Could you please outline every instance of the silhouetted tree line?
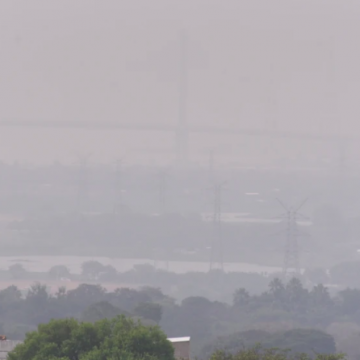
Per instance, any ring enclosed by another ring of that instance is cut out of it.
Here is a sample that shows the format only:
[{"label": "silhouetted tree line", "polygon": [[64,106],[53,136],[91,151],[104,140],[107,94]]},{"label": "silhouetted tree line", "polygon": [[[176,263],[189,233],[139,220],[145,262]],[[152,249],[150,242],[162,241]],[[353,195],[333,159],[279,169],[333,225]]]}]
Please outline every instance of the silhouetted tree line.
[{"label": "silhouetted tree line", "polygon": [[[49,277],[53,279],[61,277],[66,278],[72,278],[86,282],[92,281],[139,284],[145,284],[149,286],[162,288],[165,293],[171,293],[177,299],[187,297],[195,293],[202,296],[227,302],[232,301],[233,288],[246,288],[249,293],[262,293],[272,279],[283,276],[280,274],[270,274],[239,272],[226,272],[218,271],[177,273],[156,268],[149,264],[135,265],[133,269],[123,272],[118,272],[112,265],[103,265],[96,261],[89,261],[82,264],[82,272],[80,276],[71,275],[69,270],[64,266],[56,266],[49,270]],[[334,266],[327,271],[321,268],[311,268],[307,269],[298,278],[309,287],[315,286],[319,284],[337,285],[343,288],[348,287],[352,287],[356,288],[360,287],[360,262],[358,261],[340,263]],[[17,269],[17,274],[24,275],[21,269]],[[177,294],[174,288],[178,290]],[[13,267],[17,267],[16,263]]]},{"label": "silhouetted tree line", "polygon": [[[235,290],[232,304],[216,301],[211,301],[205,297],[197,296],[188,297],[178,303],[172,298],[163,294],[161,290],[151,287],[144,287],[139,289],[121,288],[109,292],[99,285],[83,284],[73,290],[68,291],[61,286],[55,294],[50,295],[45,285],[34,284],[24,296],[15,285],[0,291],[0,315],[2,331],[11,339],[22,339],[27,331],[34,329],[40,323],[45,323],[54,318],[67,318],[71,317],[86,321],[94,322],[106,318],[112,318],[119,315],[140,319],[150,325],[159,324],[169,337],[191,335],[193,350],[198,354],[208,355],[208,344],[215,343],[220,336],[226,344],[226,336],[239,336],[238,344],[242,343],[244,332],[251,330],[260,330],[269,335],[267,343],[276,345],[280,340],[271,337],[273,333],[289,336],[288,332],[297,328],[326,330],[332,323],[348,321],[360,323],[360,289],[345,289],[332,298],[324,285],[316,285],[309,290],[304,287],[299,279],[294,278],[285,283],[278,279],[272,279],[266,292],[252,296],[245,288]],[[263,338],[265,333],[257,332],[249,344],[253,345]],[[329,339],[325,333],[321,340]],[[303,335],[296,334],[302,339]]]},{"label": "silhouetted tree line", "polygon": [[143,288],[139,290],[124,288],[109,292],[99,285],[83,284],[74,290],[67,290],[61,286],[55,294],[50,295],[47,286],[37,283],[30,287],[25,297],[15,285],[0,291],[0,307],[1,331],[11,339],[22,339],[27,331],[34,329],[38,324],[47,322],[55,318],[67,318],[72,317],[88,321],[96,321],[103,318],[111,318],[122,314],[127,316],[141,319],[152,324],[160,323],[163,303],[173,303],[172,299],[163,294],[160,290],[152,288]]},{"label": "silhouetted tree line", "polygon": [[266,275],[253,273],[242,273],[238,272],[230,273],[226,273],[219,271],[178,273],[157,269],[153,266],[149,264],[135,265],[133,269],[123,272],[118,272],[112,265],[103,265],[97,261],[89,261],[82,264],[82,270],[81,274],[72,274],[66,266],[60,265],[53,266],[47,273],[43,273],[27,272],[21,264],[14,264],[6,271],[0,271],[0,278],[10,280],[21,280],[25,279],[40,282],[63,280],[68,280],[87,283],[118,284],[131,284],[135,286],[148,286],[160,288],[166,293],[177,299],[182,299],[195,294],[203,296],[210,299],[216,299],[227,302],[231,301],[234,288],[239,286],[246,287],[251,293],[258,293],[265,289],[270,279]]},{"label": "silhouetted tree line", "polygon": [[[80,322],[75,319],[63,319],[53,320],[46,324],[40,324],[36,330],[28,333],[23,343],[18,345],[8,355],[8,360],[27,360],[31,359],[42,360],[75,360],[79,359],[84,360],[175,360],[175,352],[173,347],[159,327],[155,326],[147,326],[121,315],[109,320],[108,318],[91,323],[87,322]],[[262,337],[263,345],[258,344],[239,348],[239,342],[237,337],[228,339],[227,344],[215,342],[213,351],[206,355],[206,359],[217,360],[340,360],[345,359],[344,355],[336,353],[333,339],[328,335],[316,330],[308,331],[302,329],[285,334],[275,334],[271,336],[265,332],[247,332],[246,339],[251,342],[256,338]],[[290,352],[283,348],[284,345],[291,345]],[[280,347],[274,348],[272,344],[280,343]],[[313,346],[312,353],[309,353],[310,346]]]}]

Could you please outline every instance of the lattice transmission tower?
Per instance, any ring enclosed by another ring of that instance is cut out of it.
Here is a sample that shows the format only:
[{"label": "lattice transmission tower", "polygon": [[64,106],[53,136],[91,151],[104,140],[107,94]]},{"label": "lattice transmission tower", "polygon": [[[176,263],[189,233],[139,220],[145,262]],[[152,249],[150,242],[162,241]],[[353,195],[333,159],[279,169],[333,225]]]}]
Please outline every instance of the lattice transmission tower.
[{"label": "lattice transmission tower", "polygon": [[305,216],[299,213],[299,211],[303,206],[306,203],[307,199],[302,202],[297,208],[289,207],[285,206],[284,203],[277,199],[280,204],[287,212],[280,217],[286,221],[286,239],[284,252],[283,269],[283,275],[285,279],[291,275],[298,276],[300,273],[299,250],[298,237],[303,235],[298,228],[298,222],[299,218],[307,219]]}]

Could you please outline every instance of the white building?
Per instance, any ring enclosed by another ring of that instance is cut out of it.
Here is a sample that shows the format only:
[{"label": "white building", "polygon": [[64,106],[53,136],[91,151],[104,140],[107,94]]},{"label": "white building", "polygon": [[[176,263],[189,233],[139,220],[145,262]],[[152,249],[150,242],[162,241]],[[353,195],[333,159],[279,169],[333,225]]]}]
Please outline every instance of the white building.
[{"label": "white building", "polygon": [[175,358],[178,360],[190,360],[190,337],[181,337],[177,338],[168,338],[168,339],[172,344],[174,348],[175,352]]}]

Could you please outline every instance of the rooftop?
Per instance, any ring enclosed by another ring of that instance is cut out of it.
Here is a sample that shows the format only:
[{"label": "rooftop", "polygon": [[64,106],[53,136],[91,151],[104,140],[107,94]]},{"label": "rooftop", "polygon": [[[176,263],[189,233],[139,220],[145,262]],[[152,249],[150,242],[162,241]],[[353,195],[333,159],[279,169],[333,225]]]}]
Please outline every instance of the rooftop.
[{"label": "rooftop", "polygon": [[175,338],[168,338],[169,341],[173,343],[178,342],[188,342],[190,341],[190,337],[179,337]]}]

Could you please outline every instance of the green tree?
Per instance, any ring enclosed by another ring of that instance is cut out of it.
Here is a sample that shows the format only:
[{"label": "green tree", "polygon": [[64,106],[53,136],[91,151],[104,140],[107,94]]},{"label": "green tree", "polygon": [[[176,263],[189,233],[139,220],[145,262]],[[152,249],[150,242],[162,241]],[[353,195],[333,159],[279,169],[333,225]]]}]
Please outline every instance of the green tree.
[{"label": "green tree", "polygon": [[307,289],[304,288],[301,282],[298,278],[292,278],[286,285],[285,289],[286,291],[286,305],[288,310],[289,310],[298,316],[306,312],[308,299],[309,294]]},{"label": "green tree", "polygon": [[49,271],[48,274],[51,279],[55,279],[57,280],[61,278],[69,278],[70,276],[70,272],[68,268],[66,266],[62,265],[55,265],[57,266],[53,266]]},{"label": "green tree", "polygon": [[358,314],[360,310],[360,290],[358,289],[349,289],[349,288],[339,292],[338,295],[341,301],[341,310],[344,315],[351,315]]},{"label": "green tree", "polygon": [[135,315],[149,319],[155,321],[158,325],[160,321],[162,316],[162,309],[161,305],[154,303],[140,303],[135,307],[133,311]]},{"label": "green tree", "polygon": [[310,293],[310,301],[312,306],[316,308],[326,308],[332,305],[332,300],[329,294],[328,290],[324,285],[320,284],[315,286],[314,286]]},{"label": "green tree", "polygon": [[24,343],[16,347],[8,356],[8,360],[118,360],[122,359],[129,360],[145,359],[162,360],[174,360],[174,350],[171,343],[167,339],[165,335],[157,326],[147,327],[123,316],[110,320],[104,319],[93,324],[89,323],[80,323],[74,319],[52,320],[47,324],[39,325],[38,330],[27,334]]},{"label": "green tree", "polygon": [[112,266],[110,265],[106,265],[108,266],[104,266],[102,272],[101,270],[99,278],[103,281],[112,281],[117,279],[118,273],[116,269]]},{"label": "green tree", "polygon": [[116,306],[127,311],[130,311],[139,304],[147,302],[152,302],[152,299],[147,293],[133,289],[127,288],[117,288],[113,293],[109,294],[108,298],[111,303]]},{"label": "green tree", "polygon": [[3,305],[9,305],[17,303],[21,301],[22,297],[20,290],[15,286],[13,285],[5,289],[0,291],[0,304]]},{"label": "green tree", "polygon": [[85,279],[93,281],[98,280],[99,276],[104,272],[105,267],[100,262],[96,261],[87,261],[82,264],[82,275]]},{"label": "green tree", "polygon": [[336,350],[335,342],[332,336],[322,331],[314,329],[294,329],[285,332],[281,332],[273,334],[262,344],[268,348],[280,348],[284,350],[291,350],[292,353],[305,353],[311,355],[315,353],[322,354],[334,354]]},{"label": "green tree", "polygon": [[174,300],[168,296],[163,294],[161,290],[158,288],[151,287],[147,286],[141,288],[139,292],[145,294],[145,296],[148,296],[151,300],[151,302],[153,302],[161,304],[169,304],[173,305],[174,304]]},{"label": "green tree", "polygon": [[240,307],[245,306],[249,304],[251,298],[247,290],[243,288],[240,288],[235,291],[233,298],[233,303],[234,307]]},{"label": "green tree", "polygon": [[341,354],[327,354],[315,353],[314,355],[310,355],[302,353],[300,353],[293,355],[288,352],[284,350],[274,349],[264,349],[259,346],[254,347],[249,349],[243,349],[236,353],[232,354],[222,350],[214,352],[210,359],[211,360],[341,360],[345,359],[345,356]]},{"label": "green tree", "polygon": [[283,283],[279,278],[274,278],[269,284],[269,292],[272,298],[274,303],[279,304],[283,304],[285,300],[285,287]]},{"label": "green tree", "polygon": [[130,315],[126,312],[114,306],[108,302],[104,301],[90,305],[87,309],[85,309],[81,316],[82,321],[89,322],[95,322],[104,319],[111,319],[121,315],[129,316]]},{"label": "green tree", "polygon": [[8,270],[10,274],[13,279],[20,279],[24,277],[26,273],[26,271],[22,264],[14,264],[10,266]]},{"label": "green tree", "polygon": [[71,309],[77,313],[77,311],[82,311],[90,305],[104,300],[106,296],[106,289],[99,285],[85,284],[81,284],[75,289],[68,291],[66,295],[67,304]]},{"label": "green tree", "polygon": [[251,349],[257,344],[261,344],[263,349],[268,349],[277,348],[283,350],[290,350],[292,354],[299,353],[305,353],[311,355],[315,353],[328,354],[332,354],[336,352],[335,342],[332,336],[321,331],[310,329],[296,329],[292,330],[272,333],[261,330],[254,330],[239,332],[224,336],[218,338],[205,345],[201,352],[201,358],[209,358],[211,354],[218,350],[224,351],[229,354],[237,354],[243,349]]},{"label": "green tree", "polygon": [[202,349],[200,354],[200,358],[207,359],[211,357],[211,355],[217,351],[222,351],[228,354],[235,354],[245,348],[249,349],[259,343],[263,343],[271,335],[267,332],[262,330],[250,330],[248,331],[238,332],[216,338],[216,339],[204,345],[203,349]]}]

